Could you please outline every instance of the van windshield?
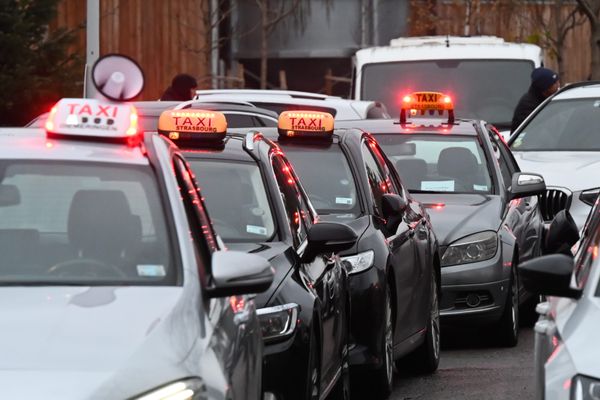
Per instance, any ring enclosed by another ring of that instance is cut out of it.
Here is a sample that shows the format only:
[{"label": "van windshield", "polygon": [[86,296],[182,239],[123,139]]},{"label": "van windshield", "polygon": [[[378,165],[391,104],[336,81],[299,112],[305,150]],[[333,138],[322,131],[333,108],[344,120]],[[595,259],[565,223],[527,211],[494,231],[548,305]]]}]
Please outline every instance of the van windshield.
[{"label": "van windshield", "polygon": [[429,60],[423,61],[380,63],[367,64],[363,68],[361,99],[382,101],[393,116],[399,116],[398,99],[409,93],[417,91],[434,91],[446,93],[454,99],[455,112],[458,117],[482,119],[492,123],[501,128],[509,128],[515,106],[530,85],[530,74],[534,67],[532,61],[518,60]]}]

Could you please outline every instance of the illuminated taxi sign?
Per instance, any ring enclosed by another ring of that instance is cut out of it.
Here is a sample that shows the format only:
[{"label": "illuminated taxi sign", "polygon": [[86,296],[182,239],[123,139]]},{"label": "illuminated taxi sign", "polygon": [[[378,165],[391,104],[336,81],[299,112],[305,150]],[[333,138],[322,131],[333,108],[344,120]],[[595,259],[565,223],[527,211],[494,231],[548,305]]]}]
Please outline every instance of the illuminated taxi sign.
[{"label": "illuminated taxi sign", "polygon": [[93,99],[82,99],[66,98],[60,100],[52,109],[46,122],[45,127],[48,134],[71,136],[90,137],[113,139],[134,137],[138,135],[138,115],[136,109],[131,104],[108,103]]},{"label": "illuminated taxi sign", "polygon": [[454,106],[451,97],[443,93],[437,92],[415,92],[410,94],[403,96],[401,102],[401,123],[406,123],[406,115],[407,111],[410,111],[411,115],[415,115],[419,110],[422,115],[427,111],[431,113],[437,110],[441,116],[444,110],[448,112],[448,123],[454,123]]},{"label": "illuminated taxi sign", "polygon": [[224,114],[219,112],[194,109],[187,109],[185,110],[168,110],[163,112],[159,118],[158,127],[158,132],[164,135],[175,141],[190,140],[196,141],[201,140],[223,140],[227,131],[227,122]]},{"label": "illuminated taxi sign", "polygon": [[334,127],[334,119],[332,115],[326,112],[310,111],[285,111],[280,114],[278,121],[278,131],[281,136],[290,137],[303,137],[326,138],[331,137]]}]

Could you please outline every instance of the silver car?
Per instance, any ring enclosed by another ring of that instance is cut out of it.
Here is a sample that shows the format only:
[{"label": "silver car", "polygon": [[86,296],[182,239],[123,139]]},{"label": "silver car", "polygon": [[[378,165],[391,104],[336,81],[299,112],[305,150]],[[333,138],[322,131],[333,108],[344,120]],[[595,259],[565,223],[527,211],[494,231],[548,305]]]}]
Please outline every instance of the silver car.
[{"label": "silver car", "polygon": [[0,385],[3,398],[38,399],[261,399],[262,342],[254,304],[248,295],[268,288],[274,275],[270,264],[260,257],[222,249],[206,213],[191,171],[174,144],[156,134],[135,135],[133,111],[124,120],[132,123],[124,137],[116,116],[132,108],[127,105],[104,105],[94,100],[73,99],[68,110],[51,111],[47,130],[18,128],[0,130],[0,317]]},{"label": "silver car", "polygon": [[542,174],[548,187],[540,202],[544,219],[549,222],[558,212],[564,209],[569,211],[578,227],[581,228],[600,190],[600,176],[597,172],[600,165],[600,134],[598,130],[600,123],[600,82],[582,82],[564,87],[556,94],[543,103],[522,123],[512,135],[508,143],[521,169]]},{"label": "silver car", "polygon": [[600,348],[594,340],[598,332],[600,317],[600,260],[599,256],[600,240],[600,202],[597,201],[583,230],[584,236],[578,244],[575,257],[563,254],[548,255],[521,264],[521,276],[524,284],[530,290],[550,296],[547,302],[540,303],[537,308],[540,317],[535,326],[535,352],[536,399],[592,400],[600,399]]}]

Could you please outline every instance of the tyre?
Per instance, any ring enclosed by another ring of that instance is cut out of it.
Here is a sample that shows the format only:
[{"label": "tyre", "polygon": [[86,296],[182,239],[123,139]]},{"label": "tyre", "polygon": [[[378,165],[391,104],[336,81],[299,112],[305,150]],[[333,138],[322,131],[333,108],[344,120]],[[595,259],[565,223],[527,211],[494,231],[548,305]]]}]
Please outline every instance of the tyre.
[{"label": "tyre", "polygon": [[311,331],[307,378],[305,399],[310,400],[318,400],[320,395],[320,347],[317,341],[317,336],[313,328]]},{"label": "tyre", "polygon": [[519,332],[519,295],[518,278],[513,267],[506,300],[504,311],[498,325],[498,336],[500,344],[507,347],[513,347],[517,345]]},{"label": "tyre", "polygon": [[397,361],[397,368],[404,370],[409,370],[412,372],[429,374],[435,372],[438,368],[440,357],[440,324],[439,301],[438,283],[434,272],[432,279],[432,283],[430,301],[429,318],[424,342],[419,347],[406,357]]},{"label": "tyre", "polygon": [[393,313],[391,301],[391,294],[389,286],[386,289],[384,309],[384,334],[381,340],[381,352],[383,360],[381,366],[371,373],[370,381],[374,391],[373,398],[380,399],[386,399],[390,394],[392,390],[393,372]]}]

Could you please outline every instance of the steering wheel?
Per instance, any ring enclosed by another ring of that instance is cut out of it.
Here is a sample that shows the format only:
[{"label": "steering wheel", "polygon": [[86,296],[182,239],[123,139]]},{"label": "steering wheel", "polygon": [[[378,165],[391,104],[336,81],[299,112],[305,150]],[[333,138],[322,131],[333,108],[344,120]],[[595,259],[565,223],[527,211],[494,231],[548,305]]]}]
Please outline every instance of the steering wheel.
[{"label": "steering wheel", "polygon": [[98,260],[89,258],[80,258],[58,263],[48,269],[48,273],[63,277],[72,277],[76,276],[87,277],[112,277],[127,278],[126,274],[117,267],[112,265],[107,264]]}]

